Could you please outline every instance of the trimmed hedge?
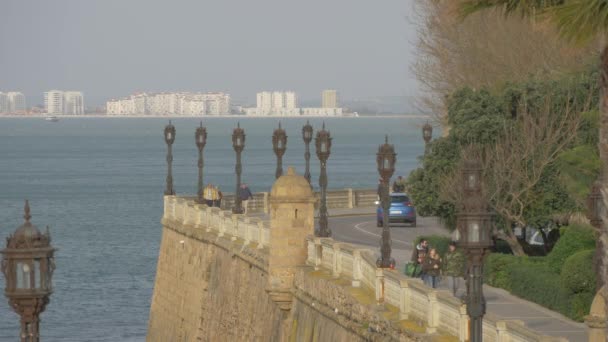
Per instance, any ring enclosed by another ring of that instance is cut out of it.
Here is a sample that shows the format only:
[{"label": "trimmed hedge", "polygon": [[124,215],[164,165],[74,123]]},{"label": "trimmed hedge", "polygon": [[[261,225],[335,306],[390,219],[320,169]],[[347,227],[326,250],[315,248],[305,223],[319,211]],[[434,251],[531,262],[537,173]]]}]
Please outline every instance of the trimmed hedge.
[{"label": "trimmed hedge", "polygon": [[520,262],[520,258],[513,255],[493,253],[485,258],[484,273],[484,281],[489,285],[496,287],[502,288],[508,291],[511,291],[511,279],[510,268],[511,266]]},{"label": "trimmed hedge", "polygon": [[580,225],[564,227],[564,232],[555,247],[550,254],[544,257],[519,257],[511,255],[495,253],[489,255],[485,261],[484,279],[487,284],[496,287],[502,288],[521,298],[531,301],[563,314],[571,319],[582,321],[584,316],[588,314],[595,292],[596,277],[593,265],[593,257],[595,244],[593,232],[588,226]]},{"label": "trimmed hedge", "polygon": [[427,239],[429,246],[429,251],[431,248],[435,248],[441,257],[447,252],[451,239],[448,237],[436,235],[431,235],[429,236],[418,236],[415,240],[415,246],[423,239]]},{"label": "trimmed hedge", "polygon": [[510,266],[510,275],[512,280],[510,286],[511,292],[519,297],[536,303],[555,311],[557,311],[569,316],[570,297],[568,291],[561,286],[560,276],[550,271],[544,264],[540,263],[536,264],[526,262]]},{"label": "trimmed hedge", "polygon": [[567,258],[561,271],[561,284],[572,293],[576,294],[585,292],[590,293],[595,293],[596,287],[596,276],[593,264],[593,257],[596,250],[583,250],[585,251],[580,251]]},{"label": "trimmed hedge", "polygon": [[593,230],[589,225],[571,225],[564,228],[562,235],[551,252],[547,256],[547,263],[552,272],[559,274],[567,258],[579,251],[595,248],[595,238]]}]

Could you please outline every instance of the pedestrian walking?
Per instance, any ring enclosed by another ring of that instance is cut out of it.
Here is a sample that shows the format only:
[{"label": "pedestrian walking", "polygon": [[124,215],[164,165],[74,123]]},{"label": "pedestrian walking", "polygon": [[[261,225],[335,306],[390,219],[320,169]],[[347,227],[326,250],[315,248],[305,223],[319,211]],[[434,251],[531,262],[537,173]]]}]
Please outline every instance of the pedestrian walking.
[{"label": "pedestrian walking", "polygon": [[439,278],[441,273],[441,259],[435,248],[431,248],[428,254],[425,258],[423,262],[423,270],[425,274],[424,281],[426,285],[433,288],[437,288]]},{"label": "pedestrian walking", "polygon": [[214,193],[215,193],[213,184],[209,183],[208,183],[203,192],[203,197],[207,206],[209,207],[213,207],[214,203],[214,198],[215,200]]},{"label": "pedestrian walking", "polygon": [[[421,239],[414,250],[412,254],[411,260],[414,265],[423,271],[419,273],[424,281],[425,275],[424,270],[422,266],[425,259],[428,253],[428,241],[425,239]],[[417,274],[417,271],[412,274]]]},{"label": "pedestrian walking", "polygon": [[249,200],[253,198],[253,196],[247,184],[244,183],[240,185],[239,192],[238,194],[241,200],[243,211],[244,209],[244,214],[246,215],[248,211],[248,204]]},{"label": "pedestrian walking", "polygon": [[214,206],[218,207],[219,209],[221,206],[221,202],[223,198],[223,195],[218,185],[217,187],[214,187]]},{"label": "pedestrian walking", "polygon": [[448,250],[444,256],[443,261],[442,269],[442,273],[446,276],[448,282],[448,286],[455,297],[459,287],[460,280],[463,276],[464,272],[464,256],[461,251],[457,249],[456,244],[454,241],[450,242]]},{"label": "pedestrian walking", "polygon": [[393,192],[400,193],[404,192],[406,183],[402,176],[398,176],[398,177],[393,184]]}]

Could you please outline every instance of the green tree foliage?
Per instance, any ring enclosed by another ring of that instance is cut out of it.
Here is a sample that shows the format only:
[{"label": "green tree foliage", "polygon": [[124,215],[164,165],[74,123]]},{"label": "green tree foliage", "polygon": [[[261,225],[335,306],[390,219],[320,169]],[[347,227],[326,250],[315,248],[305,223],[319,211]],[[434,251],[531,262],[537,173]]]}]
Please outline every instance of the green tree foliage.
[{"label": "green tree foliage", "polygon": [[[599,103],[597,78],[597,68],[591,67],[584,72],[565,76],[560,79],[543,81],[535,79],[519,84],[509,84],[497,92],[464,88],[455,92],[449,99],[447,120],[451,128],[447,136],[436,139],[431,143],[429,152],[421,158],[421,167],[413,171],[408,177],[408,189],[421,216],[438,216],[447,228],[455,229],[456,202],[448,200],[440,196],[444,177],[450,177],[460,161],[460,154],[464,147],[472,144],[487,146],[500,142],[507,126],[516,124],[516,118],[521,115],[534,115],[549,106],[551,115],[560,115],[564,110],[564,105],[570,106],[572,110],[581,111],[585,108],[595,107]],[[591,183],[597,177],[599,170],[599,159],[597,149],[597,138],[598,116],[596,111],[583,113],[580,124],[575,142],[559,155],[556,162],[548,166],[543,172],[542,178],[527,194],[524,215],[527,224],[537,227],[544,227],[552,221],[557,214],[566,214],[581,209]],[[498,222],[508,222],[498,217]]]}]

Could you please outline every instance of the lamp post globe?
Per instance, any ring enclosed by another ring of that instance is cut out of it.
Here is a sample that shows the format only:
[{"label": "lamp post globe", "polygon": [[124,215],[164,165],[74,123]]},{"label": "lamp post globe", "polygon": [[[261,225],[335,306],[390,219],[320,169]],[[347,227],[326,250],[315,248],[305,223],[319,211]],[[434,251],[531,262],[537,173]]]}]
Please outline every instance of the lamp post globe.
[{"label": "lamp post globe", "polygon": [[166,188],[164,194],[167,195],[175,195],[175,192],[173,188],[172,165],[173,158],[172,155],[172,145],[175,139],[176,133],[175,127],[172,125],[169,119],[169,125],[165,126],[164,133],[164,138],[168,148],[167,157],[168,170],[166,180]]},{"label": "lamp post globe", "polygon": [[319,230],[315,232],[316,236],[321,237],[331,237],[331,231],[328,225],[327,202],[327,182],[326,164],[331,152],[332,139],[329,131],[325,130],[325,123],[323,123],[322,130],[317,133],[315,140],[316,153],[320,163],[320,173],[319,182],[321,193],[320,197],[319,218]]},{"label": "lamp post globe", "polygon": [[39,316],[45,309],[53,290],[52,285],[52,276],[55,268],[54,257],[55,248],[50,245],[51,240],[48,228],[45,234],[41,233],[36,226],[30,222],[31,217],[29,204],[26,199],[25,206],[24,222],[12,235],[7,238],[7,247],[0,251],[2,258],[1,270],[5,277],[5,295],[8,299],[10,305],[16,313],[20,315],[21,330],[20,335],[20,342],[38,342],[40,337],[39,328]]},{"label": "lamp post globe", "polygon": [[233,148],[236,153],[236,164],[235,168],[236,178],[236,184],[234,205],[232,209],[233,213],[239,214],[243,213],[241,198],[238,195],[241,184],[241,175],[242,171],[241,158],[241,154],[245,146],[245,133],[244,129],[240,128],[240,123],[241,122],[237,123],[237,128],[233,128],[232,141]]},{"label": "lamp post globe", "polygon": [[385,136],[385,143],[379,146],[376,158],[377,165],[377,169],[382,180],[380,197],[383,217],[382,222],[382,233],[380,251],[381,249],[380,257],[377,261],[377,266],[383,268],[389,268],[394,267],[395,263],[394,259],[391,256],[391,242],[389,222],[390,197],[389,190],[389,186],[390,180],[395,170],[396,158],[396,154],[394,150],[394,146],[388,143],[388,136]]},{"label": "lamp post globe", "polygon": [[305,145],[305,156],[304,154],[306,164],[305,169],[304,178],[307,179],[308,183],[311,184],[310,163],[310,154],[309,145],[312,140],[313,136],[313,128],[307,120],[307,124],[302,127],[302,137],[304,141]]},{"label": "lamp post globe", "polygon": [[283,174],[282,163],[282,158],[286,150],[287,136],[285,130],[281,128],[281,124],[279,121],[279,127],[274,130],[272,138],[273,150],[277,158],[277,165],[275,174],[275,178],[278,179]]},{"label": "lamp post globe", "polygon": [[207,134],[206,128],[202,126],[202,121],[201,121],[195,132],[195,143],[197,147],[199,156],[198,161],[198,173],[197,194],[197,198],[199,203],[203,203],[203,169],[204,165],[203,154],[203,150],[206,144]]},{"label": "lamp post globe", "polygon": [[467,257],[466,270],[466,301],[467,313],[471,320],[471,342],[482,342],[482,324],[486,309],[486,304],[483,292],[483,259],[493,243],[491,235],[492,225],[492,215],[489,211],[482,192],[482,166],[477,158],[466,159],[462,171],[462,182],[463,200],[457,214],[457,228],[460,234],[459,245],[464,251]]},{"label": "lamp post globe", "polygon": [[425,154],[428,153],[429,147],[429,143],[431,142],[432,138],[432,133],[433,129],[432,125],[430,125],[428,121],[423,125],[422,129],[422,133],[423,139],[425,143]]}]

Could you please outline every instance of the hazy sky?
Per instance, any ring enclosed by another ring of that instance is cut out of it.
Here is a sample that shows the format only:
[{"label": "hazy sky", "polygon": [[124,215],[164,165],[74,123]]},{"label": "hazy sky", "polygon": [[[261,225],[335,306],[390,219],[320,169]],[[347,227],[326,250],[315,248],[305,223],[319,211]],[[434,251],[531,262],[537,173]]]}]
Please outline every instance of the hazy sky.
[{"label": "hazy sky", "polygon": [[413,0],[216,0],[2,0],[0,15],[0,91],[19,90],[26,94],[29,106],[42,102],[42,92],[50,89],[83,90],[86,104],[97,104],[109,98],[124,96],[137,91],[226,91],[235,99],[253,101],[258,90],[295,90],[303,100],[318,100],[322,89],[336,88],[344,99],[360,99],[378,96],[412,95],[418,91],[416,82],[410,70],[417,33],[413,23]]}]

